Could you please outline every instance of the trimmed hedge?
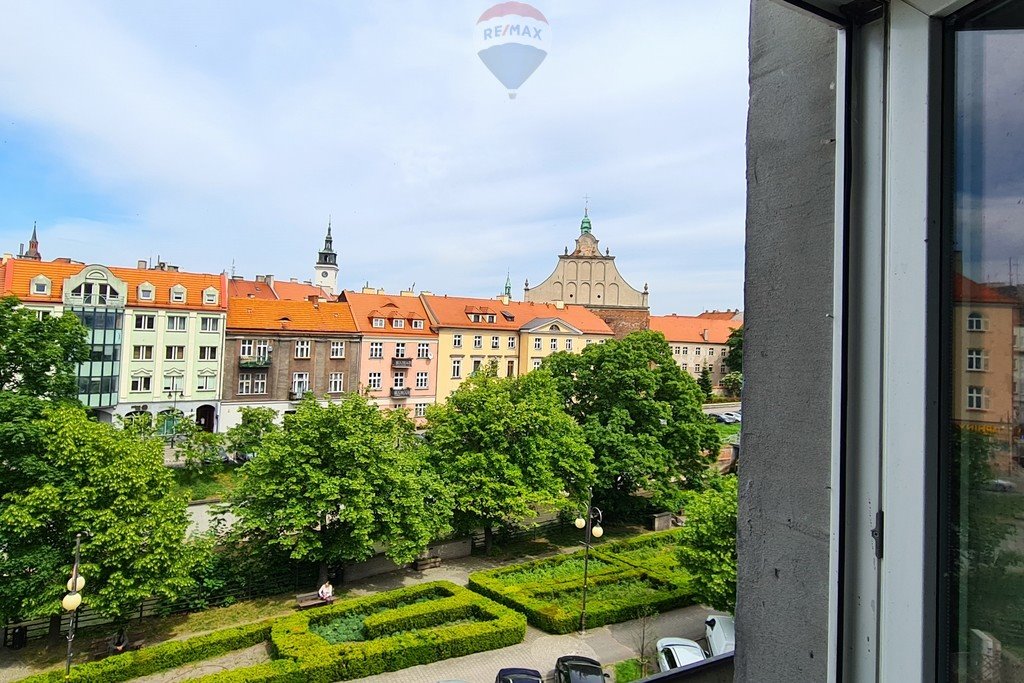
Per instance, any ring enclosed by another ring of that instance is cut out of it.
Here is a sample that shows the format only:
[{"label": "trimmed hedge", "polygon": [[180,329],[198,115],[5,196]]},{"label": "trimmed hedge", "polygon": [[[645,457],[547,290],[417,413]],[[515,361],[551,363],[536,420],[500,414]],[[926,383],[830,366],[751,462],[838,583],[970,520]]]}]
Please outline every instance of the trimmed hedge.
[{"label": "trimmed hedge", "polygon": [[23,679],[23,683],[35,683],[67,681],[86,683],[115,683],[171,669],[195,662],[220,656],[232,651],[252,646],[267,640],[271,632],[271,619],[261,622],[225,629],[183,640],[177,640],[109,657],[103,660],[74,666],[66,680],[62,671],[53,671]]},{"label": "trimmed hedge", "polygon": [[[613,597],[599,600],[588,592],[586,626],[590,628],[635,618],[650,610],[663,611],[692,604],[688,576],[675,559],[674,547],[679,541],[678,529],[665,532],[646,534],[637,538],[605,544],[591,551],[591,563],[595,558],[607,565],[588,573],[588,591],[604,585],[636,581],[646,582],[653,590],[649,598],[638,602],[633,598],[620,600]],[[579,627],[581,600],[570,609],[557,598],[567,593],[582,592],[583,578],[582,571],[577,575],[557,581],[543,580],[526,583],[508,583],[502,579],[511,574],[559,564],[583,556],[581,552],[470,574],[468,588],[525,614],[530,624],[550,633],[561,634],[572,632]],[[646,548],[666,548],[649,562],[632,561],[627,554]]]}]

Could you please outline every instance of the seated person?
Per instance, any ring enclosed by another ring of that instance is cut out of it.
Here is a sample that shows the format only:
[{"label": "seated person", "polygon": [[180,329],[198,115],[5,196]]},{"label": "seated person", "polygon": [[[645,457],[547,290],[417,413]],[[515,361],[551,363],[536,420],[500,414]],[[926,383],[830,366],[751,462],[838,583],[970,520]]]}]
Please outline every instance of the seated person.
[{"label": "seated person", "polygon": [[113,654],[119,654],[127,650],[130,642],[127,636],[125,628],[121,628],[111,639],[109,645],[109,651]]},{"label": "seated person", "polygon": [[334,597],[333,592],[333,586],[328,579],[318,590],[318,597],[322,600],[329,601],[333,601]]}]

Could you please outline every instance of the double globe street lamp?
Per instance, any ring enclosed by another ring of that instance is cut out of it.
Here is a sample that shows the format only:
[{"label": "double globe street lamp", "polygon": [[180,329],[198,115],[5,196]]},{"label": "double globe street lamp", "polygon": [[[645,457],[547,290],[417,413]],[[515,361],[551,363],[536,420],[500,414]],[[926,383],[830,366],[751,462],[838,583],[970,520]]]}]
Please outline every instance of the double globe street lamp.
[{"label": "double globe street lamp", "polygon": [[582,605],[579,631],[581,636],[585,634],[586,607],[588,583],[589,557],[592,538],[600,538],[603,534],[603,529],[600,525],[603,520],[602,511],[595,506],[589,505],[585,516],[578,517],[574,523],[577,529],[586,529],[585,541],[583,543],[585,547],[585,558],[582,597]]},{"label": "double globe street lamp", "polygon": [[79,572],[80,556],[80,544],[82,533],[77,533],[74,560],[71,577],[66,585],[69,592],[64,596],[61,602],[63,609],[70,613],[69,628],[67,638],[68,644],[66,666],[66,677],[70,674],[70,670],[73,653],[72,648],[78,617],[78,609],[82,602],[81,592],[85,585],[85,579]]}]

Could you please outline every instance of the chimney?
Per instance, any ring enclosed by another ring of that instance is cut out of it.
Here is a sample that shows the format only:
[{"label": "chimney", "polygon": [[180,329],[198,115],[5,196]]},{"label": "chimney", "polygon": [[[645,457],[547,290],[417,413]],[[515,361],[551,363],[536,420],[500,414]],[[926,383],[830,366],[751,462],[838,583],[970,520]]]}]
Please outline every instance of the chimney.
[{"label": "chimney", "polygon": [[510,301],[510,297],[507,295],[503,295],[499,298],[505,306],[509,305]]},{"label": "chimney", "polygon": [[273,287],[274,281],[274,277],[272,274],[268,274],[264,276],[264,280],[263,280],[268,286],[269,287]]},{"label": "chimney", "polygon": [[559,300],[554,302],[555,308],[558,310],[564,310],[565,306],[565,302],[563,300]]},{"label": "chimney", "polygon": [[137,259],[137,269],[140,270],[147,270],[148,266],[147,261],[143,259],[139,259],[138,261]]},{"label": "chimney", "polygon": [[426,290],[421,290],[420,295],[425,296],[432,296],[434,292]]},{"label": "chimney", "polygon": [[239,280],[239,281],[244,279],[244,276],[240,275],[232,275],[231,278],[233,280]]},{"label": "chimney", "polygon": [[19,249],[18,256],[20,257],[24,255],[24,243],[19,243]]},{"label": "chimney", "polygon": [[308,295],[307,300],[313,304],[314,308],[318,308],[319,299],[318,295],[313,294],[313,295]]},{"label": "chimney", "polygon": [[376,288],[371,287],[367,286],[365,286],[361,289],[361,293],[366,294],[376,294],[378,293]]},{"label": "chimney", "polygon": [[292,277],[288,280],[293,283],[297,283],[298,281],[298,279],[294,277]]},{"label": "chimney", "polygon": [[416,297],[415,293],[412,289],[409,289],[405,290],[401,290],[400,295],[400,296],[407,297]]},{"label": "chimney", "polygon": [[706,341],[708,340],[708,334],[709,330],[707,329],[703,329],[701,335],[703,340]]}]

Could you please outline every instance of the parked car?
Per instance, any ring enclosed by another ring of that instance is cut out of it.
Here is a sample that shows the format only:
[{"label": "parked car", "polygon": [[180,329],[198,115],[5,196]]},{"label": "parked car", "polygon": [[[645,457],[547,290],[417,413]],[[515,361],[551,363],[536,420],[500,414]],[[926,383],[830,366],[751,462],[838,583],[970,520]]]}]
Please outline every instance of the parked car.
[{"label": "parked car", "polygon": [[727,615],[717,615],[713,614],[708,616],[705,622],[705,631],[711,655],[715,656],[735,650],[735,622],[734,617]]},{"label": "parked car", "polygon": [[727,413],[722,413],[718,414],[710,414],[716,422],[721,423],[731,424],[737,422],[735,418],[731,416]]},{"label": "parked car", "polygon": [[555,667],[557,683],[605,683],[605,676],[600,663],[593,659],[578,655],[568,655],[557,658]]},{"label": "parked car", "polygon": [[731,411],[729,412],[722,413],[722,416],[729,419],[733,422],[742,422],[742,416],[740,412],[733,412]]},{"label": "parked car", "polygon": [[533,669],[521,668],[503,668],[498,673],[494,683],[543,683],[543,677],[539,671]]},{"label": "parked car", "polygon": [[658,664],[661,672],[667,671],[704,660],[706,656],[700,645],[693,640],[671,637],[658,640],[656,644]]},{"label": "parked car", "polygon": [[999,479],[994,479],[986,483],[985,487],[987,490],[999,492],[1013,492],[1016,488],[1015,484],[1011,481]]}]

